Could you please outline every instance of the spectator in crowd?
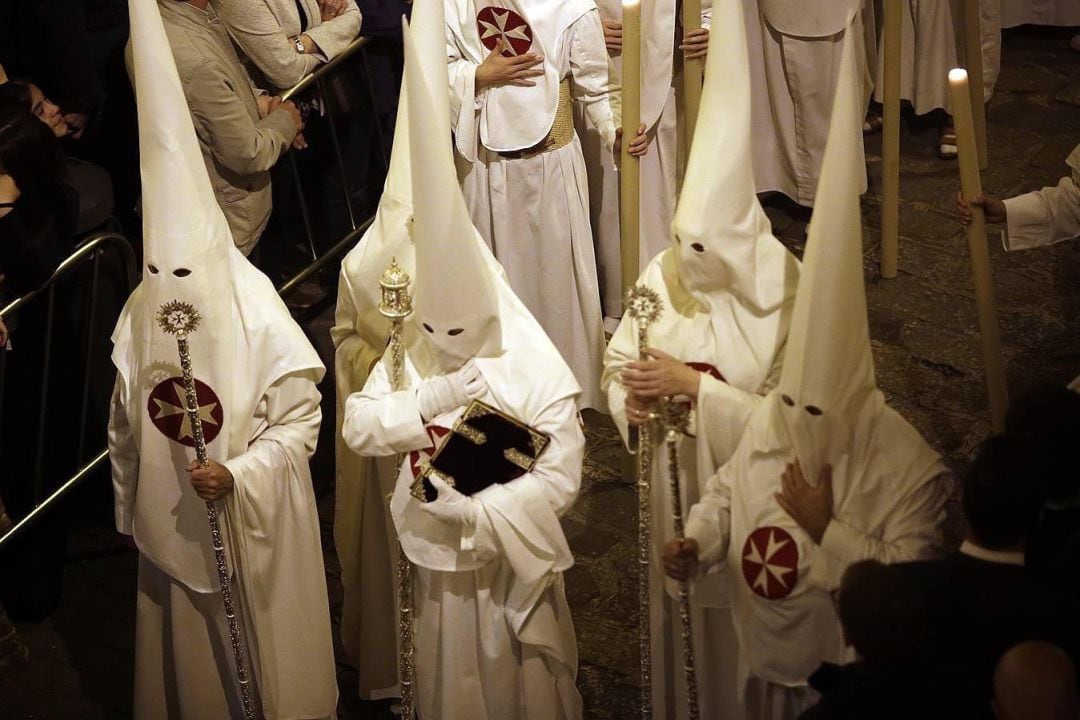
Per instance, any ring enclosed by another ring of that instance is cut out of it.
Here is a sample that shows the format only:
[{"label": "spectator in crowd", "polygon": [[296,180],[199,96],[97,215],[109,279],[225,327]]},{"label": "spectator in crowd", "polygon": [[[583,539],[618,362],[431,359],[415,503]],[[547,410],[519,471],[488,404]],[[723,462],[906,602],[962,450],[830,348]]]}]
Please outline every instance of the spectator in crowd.
[{"label": "spectator in crowd", "polygon": [[1029,641],[1018,644],[1006,652],[998,663],[994,675],[994,714],[998,720],[1076,720],[1080,715],[1080,700],[1078,696],[1075,666],[1066,653],[1056,646],[1040,641]]},{"label": "spectator in crowd", "polygon": [[353,0],[213,0],[212,5],[238,45],[271,86],[280,89],[292,87],[321,63],[331,60],[359,35],[361,14]]},{"label": "spectator in crowd", "polygon": [[[108,173],[99,166],[68,156],[64,156],[64,174],[67,184],[73,188],[78,196],[78,214],[75,229],[75,234],[82,234],[102,225],[111,217],[114,206],[112,182]],[[61,139],[68,137],[78,139],[82,132],[81,128],[76,131],[68,125],[62,110],[47,98],[36,85],[28,81],[16,80],[0,85],[0,106],[13,105],[29,109],[40,120],[49,126],[55,136]]]},{"label": "spectator in crowd", "polygon": [[268,222],[271,209],[270,170],[291,144],[299,149],[305,146],[300,113],[293,103],[257,94],[209,0],[157,0],[216,197],[227,219],[237,248],[246,255],[253,250]]},{"label": "spectator in crowd", "polygon": [[[983,208],[987,222],[1005,224],[1005,230],[1002,235],[1003,244],[1006,252],[1049,245],[1080,237],[1080,145],[1076,145],[1066,160],[1071,174],[1061,178],[1056,186],[1044,188],[1004,200],[984,193],[976,196],[969,202]],[[955,202],[961,222],[966,226],[971,220],[971,207],[961,191],[956,193]]]},{"label": "spectator in crowd", "polygon": [[993,671],[1003,653],[1018,642],[1038,639],[1055,643],[1075,657],[1080,639],[1080,614],[1077,609],[1025,573],[1023,545],[1046,499],[1043,485],[1033,471],[1038,468],[1032,449],[1023,438],[1003,435],[990,438],[979,450],[963,482],[962,509],[967,525],[966,538],[957,552],[943,559],[895,565],[918,598],[912,611],[922,614],[927,629],[921,640],[926,664],[938,678],[945,678],[953,696],[971,711],[989,707]]},{"label": "spectator in crowd", "polygon": [[881,720],[919,717],[929,702],[922,671],[911,662],[917,651],[916,641],[922,634],[921,617],[910,612],[912,592],[894,566],[882,564],[874,559],[853,563],[844,573],[836,598],[837,611],[846,641],[856,651],[856,662],[843,665],[824,663],[809,679],[810,686],[821,694],[821,701],[801,715],[802,720],[874,718]]},{"label": "spectator in crowd", "polygon": [[23,80],[13,80],[0,85],[0,104],[15,104],[29,109],[40,120],[48,125],[56,137],[61,138],[74,134],[71,126],[69,126],[61,109],[46,96],[36,84]]},{"label": "spectator in crowd", "polygon": [[1043,384],[1012,399],[1005,421],[1005,432],[1021,437],[1034,449],[1035,473],[1047,483],[1047,501],[1037,522],[1028,535],[1025,551],[1026,568],[1039,580],[1076,600],[1080,598],[1068,590],[1070,586],[1075,587],[1079,556],[1076,551],[1080,542],[1080,463],[1075,454],[1074,444],[1080,436],[1080,395],[1061,384]]},{"label": "spectator in crowd", "polygon": [[78,195],[64,179],[64,165],[59,143],[50,130],[25,109],[14,106],[0,107],[0,235],[5,239],[0,245],[0,272],[4,277],[0,292],[7,294],[22,294],[37,287],[45,281],[73,246],[78,212]]}]

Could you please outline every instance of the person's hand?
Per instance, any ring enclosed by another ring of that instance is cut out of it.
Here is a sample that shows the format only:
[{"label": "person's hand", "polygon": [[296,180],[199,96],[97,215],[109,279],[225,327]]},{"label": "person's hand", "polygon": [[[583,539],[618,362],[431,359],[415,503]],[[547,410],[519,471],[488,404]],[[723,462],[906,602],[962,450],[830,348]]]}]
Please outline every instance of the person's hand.
[{"label": "person's hand", "polygon": [[695,399],[699,389],[701,373],[673,357],[655,348],[646,348],[644,354],[648,359],[629,363],[619,377],[623,385],[643,400],[656,400],[660,398],[682,395]]},{"label": "person's hand", "polygon": [[474,361],[470,359],[460,369],[445,375],[426,378],[418,387],[417,395],[420,412],[424,419],[429,420],[456,408],[466,405],[469,401],[484,396],[488,388],[486,381]]},{"label": "person's hand", "polygon": [[259,117],[264,118],[268,115],[282,103],[280,97],[261,94],[256,96]]},{"label": "person's hand", "polygon": [[228,468],[214,460],[209,460],[206,467],[199,466],[198,461],[192,461],[185,469],[191,473],[191,483],[197,495],[202,499],[208,501],[217,501],[233,490],[234,479]]},{"label": "person's hand", "polygon": [[344,13],[348,7],[347,0],[319,0],[319,4],[321,16],[321,20],[324,22],[331,20]]},{"label": "person's hand", "polygon": [[688,580],[697,572],[699,561],[699,544],[694,538],[675,538],[666,543],[663,552],[663,560],[664,570],[668,577],[681,582]]},{"label": "person's hand", "polygon": [[708,48],[709,38],[709,28],[698,28],[689,32],[684,35],[682,44],[679,47],[684,53],[686,59],[694,59],[706,57]]},{"label": "person's hand", "polygon": [[68,136],[76,139],[80,139],[85,129],[88,119],[87,115],[80,113],[66,113],[62,116],[68,128]]},{"label": "person's hand", "polygon": [[650,420],[653,412],[653,403],[652,403],[632,392],[628,392],[624,404],[628,424],[632,427],[640,427],[647,424]]},{"label": "person's hand", "polygon": [[7,344],[9,336],[8,329],[2,318],[0,318],[0,349],[3,349]]},{"label": "person's hand", "polygon": [[275,105],[272,101],[272,112],[276,110],[283,110],[289,115],[297,129],[298,134],[304,129],[303,119],[298,107],[291,101],[287,101],[281,102],[279,99],[275,98],[279,102]]},{"label": "person's hand", "polygon": [[477,91],[488,88],[508,85],[519,87],[530,87],[536,84],[531,78],[539,77],[544,74],[542,56],[532,53],[510,57],[505,57],[501,54],[505,48],[504,38],[498,37],[495,46],[476,70],[475,85]]},{"label": "person's hand", "polygon": [[1007,219],[1007,210],[1003,201],[990,195],[980,194],[971,199],[970,203],[959,190],[955,196],[956,209],[961,223],[966,226],[970,224],[972,217],[971,205],[983,207],[986,223],[1005,223]]},{"label": "person's hand", "polygon": [[822,467],[816,487],[811,487],[804,477],[800,464],[796,463],[787,465],[781,479],[782,491],[773,495],[781,507],[813,540],[819,545],[832,518],[832,466],[827,464]]},{"label": "person's hand", "polygon": [[[639,125],[637,136],[631,142],[628,150],[630,155],[634,157],[639,157],[644,156],[647,152],[650,141],[646,133],[647,128],[644,123]],[[616,129],[616,135],[613,150],[614,155],[617,157],[621,152],[623,130],[621,127]]]},{"label": "person's hand", "polygon": [[464,495],[438,477],[431,476],[430,481],[433,487],[438,491],[437,499],[420,505],[420,509],[441,521],[448,523],[454,523],[470,527],[475,527],[479,508],[479,501]]},{"label": "person's hand", "polygon": [[609,54],[614,55],[620,54],[622,49],[622,23],[616,21],[606,20],[602,22],[605,44]]}]

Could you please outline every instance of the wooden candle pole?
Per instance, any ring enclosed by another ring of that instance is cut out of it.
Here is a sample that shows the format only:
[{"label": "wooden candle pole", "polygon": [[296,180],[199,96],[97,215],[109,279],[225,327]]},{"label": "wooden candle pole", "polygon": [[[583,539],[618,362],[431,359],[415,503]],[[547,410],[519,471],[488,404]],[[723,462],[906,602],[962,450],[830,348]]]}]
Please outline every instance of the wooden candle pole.
[{"label": "wooden candle pole", "polygon": [[[704,62],[702,57],[690,59],[683,57],[683,69],[685,128],[685,137],[686,157],[689,157],[689,148],[691,148],[700,106],[703,83]],[[684,39],[691,31],[701,29],[701,0],[682,0],[682,22]]]},{"label": "wooden candle pole", "polygon": [[638,0],[624,0],[622,20],[623,37],[622,54],[622,132],[620,193],[621,274],[623,297],[635,286],[640,272],[640,219],[639,212],[640,190],[640,171],[638,159],[629,154],[629,143],[635,138],[640,124],[641,52],[641,32],[640,5]]},{"label": "wooden candle pole", "polygon": [[[1004,365],[1002,355],[998,318],[995,305],[986,231],[984,210],[981,206],[971,205],[972,219],[967,228],[967,237],[974,284],[986,377],[993,425],[995,432],[1002,431],[1008,401]],[[982,192],[972,111],[968,72],[960,68],[950,71],[949,78],[957,140],[959,168],[962,193],[969,201]],[[978,104],[982,105],[981,90]],[[981,76],[977,80],[981,88]]]},{"label": "wooden candle pole", "polygon": [[[969,103],[972,110],[974,136],[978,155],[978,167],[985,170],[988,165],[988,157],[984,93],[984,76],[982,62],[982,41],[979,14],[979,0],[963,0],[964,65],[969,79]],[[954,114],[956,105],[954,94]]]},{"label": "wooden candle pole", "polygon": [[901,7],[900,0],[886,0],[884,4],[884,37],[883,96],[882,174],[881,245],[880,271],[883,278],[896,278],[898,261],[899,192],[900,176],[900,85]]}]

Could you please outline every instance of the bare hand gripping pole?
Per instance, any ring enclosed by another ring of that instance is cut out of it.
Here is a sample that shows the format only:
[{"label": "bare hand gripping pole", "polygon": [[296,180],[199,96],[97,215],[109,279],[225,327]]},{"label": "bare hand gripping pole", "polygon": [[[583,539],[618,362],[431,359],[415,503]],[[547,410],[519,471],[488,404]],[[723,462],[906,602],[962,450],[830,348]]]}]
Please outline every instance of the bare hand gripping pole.
[{"label": "bare hand gripping pole", "polygon": [[[188,342],[188,335],[196,330],[201,319],[196,309],[190,304],[174,300],[159,307],[156,318],[159,325],[165,332],[176,336],[185,391],[185,407],[192,429],[197,461],[201,467],[208,467],[208,461]],[[258,716],[248,674],[245,648],[236,607],[233,600],[223,539],[215,503],[206,500],[207,517],[210,529],[218,576],[241,697],[245,720],[256,720]]]},{"label": "bare hand gripping pole", "polygon": [[[668,463],[673,531],[676,538],[683,539],[685,535],[680,488],[679,443],[687,428],[689,408],[685,405],[666,400],[662,404],[662,413],[668,457]],[[685,580],[679,582],[679,609],[684,657],[684,669],[686,688],[687,716],[689,720],[698,720],[699,716],[698,697],[689,592],[689,582]]]},{"label": "bare hand gripping pole", "polygon": [[[405,720],[415,720],[415,695],[413,682],[415,677],[414,638],[414,609],[412,585],[412,566],[399,541],[397,569],[399,620],[399,679],[401,694],[401,717]],[[404,355],[403,322],[412,312],[411,297],[408,292],[411,279],[397,264],[395,258],[379,280],[382,294],[379,310],[382,315],[391,321],[391,332],[389,341],[390,359],[390,379],[394,391],[404,389]],[[399,458],[398,467],[403,459]]]},{"label": "bare hand gripping pole", "polygon": [[[649,720],[652,716],[650,610],[651,511],[650,500],[652,453],[654,441],[652,419],[638,429],[637,468],[638,514],[638,574],[639,614],[638,633],[640,660],[641,704],[641,715],[643,720]],[[627,294],[625,301],[626,311],[637,324],[639,357],[643,357],[645,350],[648,346],[648,329],[661,315],[661,300],[656,292],[642,285],[636,285]]]}]

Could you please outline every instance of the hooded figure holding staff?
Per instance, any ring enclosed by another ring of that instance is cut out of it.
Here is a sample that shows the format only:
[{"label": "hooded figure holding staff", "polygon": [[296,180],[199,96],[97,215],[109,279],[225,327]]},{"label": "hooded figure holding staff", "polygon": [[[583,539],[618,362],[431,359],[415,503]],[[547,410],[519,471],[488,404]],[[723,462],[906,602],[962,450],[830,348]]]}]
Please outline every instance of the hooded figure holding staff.
[{"label": "hooded figure holding staff", "polygon": [[[330,718],[336,712],[337,686],[318,521],[308,462],[316,443],[321,416],[317,384],[325,371],[317,355],[268,280],[236,250],[225,219],[214,197],[155,1],[130,0],[130,18],[139,122],[145,251],[143,279],[126,304],[113,335],[113,359],[118,371],[109,430],[117,530],[132,535],[139,554],[135,649],[135,717],[194,719],[244,717],[215,553],[207,523],[207,501],[216,503],[227,563],[224,572],[241,624],[248,678],[259,716],[272,720]],[[201,319],[188,338],[202,443],[188,407],[175,338],[157,325],[161,307],[192,309]],[[204,445],[208,461],[204,467],[194,460],[196,445]]]},{"label": "hooded figure holding staff", "polygon": [[887,405],[875,381],[866,310],[860,215],[862,101],[854,59],[854,36],[846,37],[815,214],[810,227],[779,384],[757,405],[731,458],[707,483],[702,499],[690,510],[685,539],[670,539],[664,551],[665,568],[671,578],[685,578],[718,565],[726,569],[739,648],[738,685],[749,718],[794,718],[814,700],[806,679],[823,661],[841,663],[849,656],[830,593],[849,564],[862,559],[894,562],[926,558],[936,547],[950,482],[940,458],[911,425]]},{"label": "hooded figure holding staff", "polygon": [[[675,215],[673,243],[650,263],[637,283],[655,290],[663,303],[659,319],[648,327],[650,350],[647,358],[638,359],[637,321],[625,315],[608,346],[603,381],[612,415],[625,440],[632,447],[631,429],[642,426],[663,396],[693,405],[690,433],[680,439],[682,507],[688,508],[699,500],[707,479],[730,457],[754,408],[778,382],[799,271],[797,261],[771,233],[769,221],[755,195],[751,148],[750,80],[740,0],[718,0],[713,5],[717,39],[707,61],[698,137],[692,148],[687,169],[687,187]],[[653,713],[656,718],[686,718],[675,582],[665,581],[660,560],[664,544],[673,537],[667,451],[656,449],[651,486],[653,555],[651,588]],[[718,568],[694,581],[691,593],[694,645],[699,677],[710,679],[699,686],[702,718],[729,717],[736,713],[735,664],[737,656],[724,571]]]}]

